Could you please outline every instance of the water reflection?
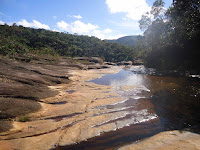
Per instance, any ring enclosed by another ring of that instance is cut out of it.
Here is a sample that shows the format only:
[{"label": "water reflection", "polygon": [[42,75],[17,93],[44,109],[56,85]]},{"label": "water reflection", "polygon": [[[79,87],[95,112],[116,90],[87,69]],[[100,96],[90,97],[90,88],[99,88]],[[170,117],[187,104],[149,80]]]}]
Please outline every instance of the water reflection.
[{"label": "water reflection", "polygon": [[[116,91],[120,92],[121,91],[125,91],[121,88],[123,87],[126,86],[132,86],[132,89],[134,89],[134,92],[132,90],[132,93],[137,93],[141,93],[141,91],[151,91],[145,86],[148,82],[148,78],[144,75],[133,72],[133,68],[128,69],[130,70],[124,70],[124,69],[115,74],[107,74],[100,78],[89,81],[92,82],[96,84],[105,85],[111,85]],[[135,66],[134,71],[138,70],[136,71],[140,72],[144,72],[144,67],[136,67]]]},{"label": "water reflection", "polygon": [[[110,104],[108,105],[98,106],[94,109],[105,110],[111,110],[111,112],[114,112],[124,110],[124,116],[123,116],[119,118],[113,119],[106,122],[107,123],[115,122],[116,125],[120,123],[120,128],[131,125],[132,124],[137,124],[141,122],[149,121],[149,120],[157,118],[157,116],[154,112],[152,115],[152,109],[153,105],[151,105],[150,101],[146,101],[144,100],[148,100],[151,96],[150,90],[145,86],[149,83],[147,76],[143,73],[145,73],[145,68],[142,66],[137,66],[133,68],[123,69],[117,73],[113,74],[107,74],[100,78],[90,81],[91,82],[102,85],[110,85],[115,91],[123,100],[116,103]],[[145,101],[145,105],[142,103]],[[102,125],[105,124],[104,122]]]},{"label": "water reflection", "polygon": [[[90,127],[97,129],[105,126],[109,124],[114,124],[113,131],[106,133],[101,134],[101,135],[88,140],[87,142],[82,142],[79,144],[72,146],[60,147],[57,149],[76,149],[80,150],[87,149],[103,149],[116,147],[122,145],[150,136],[159,132],[163,130],[162,125],[157,115],[154,110],[154,107],[150,101],[152,94],[149,87],[152,87],[148,84],[150,83],[149,78],[145,73],[145,68],[142,66],[131,68],[124,70],[124,69],[115,74],[107,74],[97,79],[90,81],[96,84],[105,85],[110,85],[114,90],[122,99],[117,102],[111,104],[105,105],[99,105],[91,109],[98,112],[91,116],[91,117],[109,114],[109,118],[105,121],[99,123]],[[101,98],[96,99],[99,101],[104,100],[110,100],[103,96],[102,100]],[[116,113],[121,114],[116,116]]]},{"label": "water reflection", "polygon": [[[196,78],[161,76],[154,75],[157,74],[154,69],[146,69],[142,66],[137,66],[119,72],[115,74],[107,74],[100,78],[90,81],[102,85],[111,85],[123,100],[113,104],[105,105],[94,108],[104,112],[93,115],[95,116],[102,115],[108,113],[123,112],[123,114],[117,118],[111,118],[104,122],[93,127],[93,128],[110,123],[115,123],[117,129],[111,132],[105,133],[100,136],[90,139],[86,142],[82,142],[76,145],[63,147],[59,147],[58,149],[75,149],[79,150],[92,149],[115,149],[115,148],[143,138],[151,136],[159,132],[166,130],[182,129],[188,127],[200,124],[200,89],[199,78]],[[200,133],[199,128],[192,131]]]},{"label": "water reflection", "polygon": [[194,125],[199,123],[199,116],[200,96],[199,92],[200,86],[198,78],[194,79],[194,78],[166,76],[152,76],[148,74],[156,74],[155,69],[147,69],[142,66],[134,66],[136,67],[126,68],[115,74],[107,74],[100,78],[90,81],[97,84],[110,85],[114,88],[117,93],[118,93],[124,100],[114,104],[98,107],[101,109],[116,109],[131,107],[129,110],[132,111],[134,110],[141,111],[145,109],[152,112],[155,110],[162,122],[165,130],[174,129],[180,129],[185,127],[189,127],[191,124]]}]

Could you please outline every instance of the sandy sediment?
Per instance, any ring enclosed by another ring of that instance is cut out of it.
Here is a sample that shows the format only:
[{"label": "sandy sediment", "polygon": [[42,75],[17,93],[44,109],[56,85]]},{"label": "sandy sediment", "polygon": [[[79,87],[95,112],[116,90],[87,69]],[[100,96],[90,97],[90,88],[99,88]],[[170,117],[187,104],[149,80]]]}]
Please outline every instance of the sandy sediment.
[{"label": "sandy sediment", "polygon": [[101,134],[101,133],[111,131],[117,128],[114,123],[104,124],[104,123],[109,121],[120,117],[124,115],[124,111],[117,111],[111,114],[105,108],[104,110],[98,109],[98,105],[99,106],[116,103],[122,101],[122,98],[118,97],[117,93],[109,86],[101,85],[97,85],[90,82],[85,82],[92,79],[100,77],[106,73],[115,73],[119,71],[119,69],[113,69],[91,70],[75,70],[70,73],[72,75],[70,78],[73,82],[66,84],[62,84],[50,87],[51,89],[59,92],[59,94],[53,97],[41,99],[40,103],[42,107],[39,111],[35,113],[29,114],[31,121],[27,122],[20,122],[14,121],[12,124],[13,128],[8,131],[0,133],[0,149],[18,149],[22,150],[37,149],[50,149],[58,145],[67,145],[76,143]]}]

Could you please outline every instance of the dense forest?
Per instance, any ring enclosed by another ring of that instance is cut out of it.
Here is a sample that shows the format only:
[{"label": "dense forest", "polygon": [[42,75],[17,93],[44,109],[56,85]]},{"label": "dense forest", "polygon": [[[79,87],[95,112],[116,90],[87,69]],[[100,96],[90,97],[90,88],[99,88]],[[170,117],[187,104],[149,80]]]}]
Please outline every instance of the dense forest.
[{"label": "dense forest", "polygon": [[200,72],[199,62],[200,56],[200,49],[199,45],[200,39],[200,0],[173,0],[171,7],[166,11],[164,7],[164,2],[161,0],[156,0],[153,4],[151,11],[144,14],[139,22],[141,30],[143,30],[144,34],[145,40],[143,44],[143,51],[142,55],[145,60],[147,66],[155,68],[159,70],[179,70],[186,71]]},{"label": "dense forest", "polygon": [[12,26],[6,25],[0,25],[0,55],[7,55],[13,57],[20,55],[25,55],[31,57],[34,55],[43,55],[60,56],[79,57],[83,56],[88,57],[99,57],[107,61],[116,62],[126,60],[133,60],[137,53],[137,49],[128,47],[117,43],[111,43],[104,40],[103,41],[95,37],[91,37],[87,36],[70,34],[50,31],[49,30],[39,29],[27,28],[22,26],[18,26],[14,23]]}]

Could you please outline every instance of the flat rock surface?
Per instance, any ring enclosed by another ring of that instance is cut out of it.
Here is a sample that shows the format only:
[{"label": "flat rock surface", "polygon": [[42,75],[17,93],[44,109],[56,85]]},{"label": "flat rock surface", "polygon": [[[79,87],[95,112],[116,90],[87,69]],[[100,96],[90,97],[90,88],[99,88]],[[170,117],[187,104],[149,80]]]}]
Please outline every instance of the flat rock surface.
[{"label": "flat rock surface", "polygon": [[136,142],[132,144],[119,148],[118,150],[199,150],[200,148],[200,135],[198,134],[187,131],[183,131],[173,130],[175,131],[170,131],[162,132],[148,139],[144,140],[140,142]]},{"label": "flat rock surface", "polygon": [[[120,104],[125,100],[109,85],[98,85],[88,81],[102,76],[106,74],[119,72],[120,68],[98,69],[100,70],[92,69],[87,71],[87,67],[81,65],[71,64],[63,60],[56,64],[43,64],[23,63],[15,61],[10,61],[1,59],[0,64],[1,81],[2,86],[0,86],[1,104],[0,109],[5,112],[1,114],[0,129],[2,129],[0,133],[0,150],[9,150],[13,149],[30,150],[50,149],[66,145],[75,144],[92,138],[106,132],[114,131],[130,123],[133,119],[127,118],[126,123],[120,120],[131,112],[126,111],[127,107],[124,109],[120,109],[116,107],[110,107],[114,104]],[[121,150],[137,150],[153,149],[158,150],[173,150],[178,149],[196,150],[200,149],[200,135],[192,132],[193,131],[178,131],[174,130],[160,133],[150,138],[119,148]],[[30,121],[24,122],[20,122],[15,118],[11,120],[9,119],[24,114],[28,114]],[[121,89],[127,91],[134,88],[134,86],[122,86]],[[147,107],[153,107],[151,103],[149,102]],[[146,106],[142,106],[137,108],[142,110]],[[141,112],[145,115],[145,110]],[[84,69],[85,67],[86,70],[80,70],[80,68]],[[141,117],[139,113],[137,117]]]},{"label": "flat rock surface", "polygon": [[[83,141],[98,135],[103,132],[107,132],[116,129],[116,125],[113,123],[103,125],[103,123],[111,119],[114,119],[124,115],[124,113],[120,111],[115,113],[110,114],[107,110],[94,109],[102,105],[115,103],[122,101],[113,90],[110,86],[99,85],[89,82],[84,82],[99,77],[106,73],[112,73],[120,71],[116,69],[105,69],[103,70],[73,70],[67,75],[71,76],[69,78],[72,82],[68,84],[61,84],[47,87],[51,90],[58,93],[58,94],[52,97],[43,98],[38,102],[41,106],[40,110],[34,113],[28,114],[32,121],[25,122],[11,121],[12,128],[10,130],[0,133],[0,149],[41,149],[41,147],[44,149],[50,149],[58,145],[66,145],[73,144],[78,142]],[[101,99],[101,101],[95,100],[99,98]],[[97,128],[96,125],[100,125]]]}]

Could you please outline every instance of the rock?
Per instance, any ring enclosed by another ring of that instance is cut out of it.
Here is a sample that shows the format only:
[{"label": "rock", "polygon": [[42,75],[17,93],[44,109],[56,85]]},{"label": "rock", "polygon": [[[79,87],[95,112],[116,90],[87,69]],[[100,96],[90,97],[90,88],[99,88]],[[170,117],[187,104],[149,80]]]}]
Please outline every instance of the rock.
[{"label": "rock", "polygon": [[79,60],[84,61],[84,60],[94,64],[97,63],[102,64],[103,62],[104,61],[100,58],[96,57],[74,57],[73,60]]},{"label": "rock", "polygon": [[[176,130],[174,131],[168,131],[160,133],[146,140],[128,145],[120,148],[117,150],[150,150],[148,149],[154,150],[152,149],[159,150],[173,150],[177,149],[184,150],[200,150],[200,145],[199,147],[200,139],[200,135],[198,134],[186,131],[182,131],[182,132]],[[171,134],[172,133],[174,134]]]},{"label": "rock", "polygon": [[88,57],[74,57],[73,60],[90,60],[90,58]]},{"label": "rock", "polygon": [[116,64],[118,65],[132,65],[132,61],[122,61],[118,63]]},{"label": "rock", "polygon": [[90,58],[90,62],[92,62],[102,64],[103,62],[104,61],[100,58],[96,57],[92,57]]},{"label": "rock", "polygon": [[105,65],[88,65],[87,69],[98,69],[109,68],[109,66]]},{"label": "rock", "polygon": [[114,65],[112,66],[116,65],[116,63],[110,62],[104,62],[105,65]]},{"label": "rock", "polygon": [[136,59],[133,61],[133,65],[143,65],[144,63],[142,59]]},{"label": "rock", "polygon": [[[78,64],[74,63],[70,58],[60,58],[55,61],[46,61],[45,59],[41,60],[39,58],[36,62],[36,59],[30,62],[25,61],[26,57],[19,56],[17,60],[21,60],[19,61],[13,60],[3,57],[0,60],[0,121],[5,120],[10,120],[16,117],[25,116],[30,113],[37,111],[41,109],[41,104],[37,102],[42,99],[54,96],[60,93],[56,90],[52,90],[49,86],[65,83],[65,84],[70,83],[71,71],[77,69],[85,69],[86,65]],[[7,121],[8,122],[1,123],[0,128],[0,132],[9,130],[12,126],[12,122]]]}]

